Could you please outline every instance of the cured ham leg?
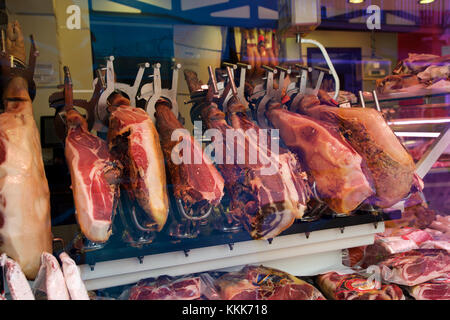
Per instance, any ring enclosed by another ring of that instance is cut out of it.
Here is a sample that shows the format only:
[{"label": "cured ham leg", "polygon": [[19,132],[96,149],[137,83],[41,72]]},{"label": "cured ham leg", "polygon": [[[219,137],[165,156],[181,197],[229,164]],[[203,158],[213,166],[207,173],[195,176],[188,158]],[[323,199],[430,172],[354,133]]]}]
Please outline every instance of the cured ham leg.
[{"label": "cured ham leg", "polygon": [[139,205],[151,220],[147,227],[154,227],[156,231],[161,231],[167,220],[169,207],[166,186],[166,177],[163,154],[159,140],[159,136],[154,124],[149,116],[143,109],[131,107],[128,100],[119,95],[117,95],[111,98],[111,111],[109,120],[108,141],[110,151],[115,159],[119,160],[124,167],[124,178],[122,182],[129,195],[132,200],[136,200]]},{"label": "cured ham leg", "polygon": [[6,256],[6,254],[2,254],[0,257],[0,266],[6,269],[5,276],[8,286],[11,297],[14,300],[36,300],[33,294],[30,286],[18,263],[11,259]]},{"label": "cured ham leg", "polygon": [[[371,201],[371,203],[380,207],[385,208],[390,207],[407,196],[415,182],[415,165],[413,159],[395,135],[386,122],[381,113],[374,109],[368,108],[340,108],[323,105],[312,102],[305,104],[301,100],[299,108],[301,112],[311,116],[316,119],[322,120],[337,128],[354,149],[358,152],[361,157],[365,160],[375,187],[376,194]],[[306,95],[304,99],[309,99]]]},{"label": "cured ham leg", "polygon": [[[299,163],[293,154],[287,153],[280,154],[278,158],[268,153],[266,165],[259,161],[254,164],[249,163],[248,159],[245,163],[238,163],[239,156],[237,152],[240,146],[236,145],[233,164],[220,164],[219,167],[226,181],[226,187],[231,196],[231,203],[230,212],[238,218],[244,225],[254,239],[268,239],[273,238],[292,225],[295,219],[303,216],[309,196],[309,190],[306,186]],[[225,138],[228,130],[252,128],[257,132],[259,128],[252,125],[250,121],[235,114],[231,115],[233,126],[229,126],[225,119],[225,114],[212,104],[209,108],[205,108],[203,115],[208,127],[218,129]],[[248,152],[252,148],[262,154],[267,152],[255,141],[250,138],[246,137],[244,141],[245,145],[240,147],[246,152],[246,159],[250,158]],[[223,152],[224,156],[228,152],[225,141]],[[273,167],[274,173],[265,172],[269,167]]]},{"label": "cured ham leg", "polygon": [[326,202],[331,209],[337,213],[349,213],[354,210],[366,199],[375,193],[361,167],[363,165],[362,158],[330,128],[326,128],[326,123],[322,123],[311,118],[287,111],[278,105],[272,105],[266,113],[268,118],[275,128],[280,129],[280,136],[289,149],[302,155],[316,184],[318,192],[322,200]]},{"label": "cured ham leg", "polygon": [[[182,200],[186,213],[191,211],[196,212],[206,209],[211,205],[216,206],[219,204],[223,196],[224,182],[223,178],[209,158],[203,152],[201,145],[186,131],[170,109],[169,103],[165,101],[160,101],[156,103],[156,124],[159,134],[164,157],[167,165],[170,179],[174,189],[174,198]],[[180,143],[187,146],[191,153],[189,163],[174,163],[172,159],[172,154],[174,147]],[[187,132],[179,137],[180,141],[172,141],[172,136],[176,130],[183,130]]]},{"label": "cured ham leg", "polygon": [[52,239],[50,213],[50,199],[48,183],[44,171],[39,134],[33,114],[32,105],[28,90],[28,84],[24,78],[16,77],[11,80],[3,94],[3,98],[5,102],[5,112],[0,115],[0,251],[5,253],[19,264],[28,279],[34,279],[38,271],[40,262],[40,256],[43,251],[52,252]]}]

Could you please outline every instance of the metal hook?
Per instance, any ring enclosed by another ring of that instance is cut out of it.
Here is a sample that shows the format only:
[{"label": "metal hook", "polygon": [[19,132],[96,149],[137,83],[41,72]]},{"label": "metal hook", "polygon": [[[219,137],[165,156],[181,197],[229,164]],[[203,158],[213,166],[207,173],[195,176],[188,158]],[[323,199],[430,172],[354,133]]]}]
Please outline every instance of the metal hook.
[{"label": "metal hook", "polygon": [[214,206],[210,205],[208,206],[209,208],[205,214],[199,217],[195,217],[187,215],[184,209],[183,202],[180,198],[176,202],[180,213],[187,219],[193,221],[197,221],[205,219],[211,214],[213,207]]},{"label": "metal hook", "polygon": [[140,264],[143,264],[144,256],[138,256],[137,259],[138,259]]},{"label": "metal hook", "polygon": [[190,250],[188,249],[183,249],[183,250],[185,257],[188,257],[189,255]]}]

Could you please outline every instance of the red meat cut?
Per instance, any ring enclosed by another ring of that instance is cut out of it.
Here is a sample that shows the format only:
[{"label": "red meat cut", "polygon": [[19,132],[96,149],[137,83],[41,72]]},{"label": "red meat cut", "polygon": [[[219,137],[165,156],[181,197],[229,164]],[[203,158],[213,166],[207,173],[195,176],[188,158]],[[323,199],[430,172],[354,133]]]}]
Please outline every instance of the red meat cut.
[{"label": "red meat cut", "polygon": [[90,240],[96,242],[105,242],[109,237],[111,233],[112,218],[117,202],[119,187],[120,170],[110,155],[106,141],[90,133],[87,128],[87,123],[84,117],[74,109],[66,112],[66,121],[68,128],[65,146],[65,153],[68,166],[71,174],[72,188],[76,211],[76,215],[78,223],[84,235]]},{"label": "red meat cut", "polygon": [[201,281],[199,277],[193,277],[174,279],[168,276],[161,276],[156,279],[145,279],[138,282],[135,286],[131,288],[130,294],[128,299],[131,300],[193,300],[200,299],[201,295]]},{"label": "red meat cut", "polygon": [[[158,101],[156,105],[156,124],[160,139],[163,152],[169,175],[174,191],[174,198],[182,200],[186,213],[192,212],[199,212],[207,208],[211,205],[215,206],[219,204],[223,196],[224,182],[223,178],[209,158],[203,151],[201,145],[183,127],[170,109],[169,103],[165,101]],[[191,151],[189,163],[174,163],[172,159],[172,154],[178,143],[189,147],[183,149],[183,153],[187,150]],[[178,130],[182,134],[177,141],[172,141],[172,135]]]}]

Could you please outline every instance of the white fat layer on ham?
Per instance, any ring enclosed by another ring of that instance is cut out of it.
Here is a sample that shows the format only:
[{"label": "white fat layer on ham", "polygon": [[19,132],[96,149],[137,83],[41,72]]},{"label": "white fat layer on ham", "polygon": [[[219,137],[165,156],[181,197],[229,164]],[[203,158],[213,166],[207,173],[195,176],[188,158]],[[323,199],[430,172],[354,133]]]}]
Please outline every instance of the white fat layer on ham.
[{"label": "white fat layer on ham", "polygon": [[4,223],[0,228],[0,252],[4,252],[19,264],[27,278],[33,279],[38,272],[40,261],[40,254],[44,251],[50,251],[52,247],[50,211],[50,200],[48,184],[45,175],[38,129],[32,114],[31,102],[18,102],[18,110],[11,112],[5,112],[0,115],[0,142],[3,146],[5,159],[0,165],[0,205],[1,219]]},{"label": "white fat layer on ham", "polygon": [[[149,164],[145,172],[141,175],[144,180],[150,196],[148,198],[149,204],[152,212],[159,213],[155,217],[160,217],[163,213],[167,211],[166,190],[165,182],[160,178],[165,176],[162,170],[166,170],[161,166],[162,156],[162,152],[157,139],[158,136],[154,134],[152,129],[156,130],[150,119],[142,123],[134,124],[132,133],[130,136],[130,144],[135,143],[143,148],[147,157]],[[157,221],[159,225],[163,221]]]},{"label": "white fat layer on ham", "polygon": [[57,260],[53,255],[47,252],[43,252],[41,256],[41,266],[37,277],[34,283],[34,291],[43,291],[46,295],[48,300],[70,300],[69,293],[67,289],[64,277]]},{"label": "white fat layer on ham", "polygon": [[82,282],[80,271],[78,267],[75,262],[71,259],[67,253],[63,252],[59,256],[62,263],[62,268],[65,281],[68,290],[70,295],[71,300],[90,300],[85,286],[83,280]]},{"label": "white fat layer on ham", "polygon": [[2,254],[0,258],[0,265],[4,268],[6,268],[6,280],[12,300],[36,300],[33,294],[30,286],[18,263],[11,259],[7,258],[6,254]]}]

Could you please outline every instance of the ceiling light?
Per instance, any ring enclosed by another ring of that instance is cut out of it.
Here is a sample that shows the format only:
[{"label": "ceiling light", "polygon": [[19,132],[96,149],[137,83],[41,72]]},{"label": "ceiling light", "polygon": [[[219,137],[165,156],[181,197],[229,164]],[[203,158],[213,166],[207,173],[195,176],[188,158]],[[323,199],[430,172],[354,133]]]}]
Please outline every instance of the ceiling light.
[{"label": "ceiling light", "polygon": [[419,0],[419,4],[429,4],[435,1],[436,0]]},{"label": "ceiling light", "polygon": [[364,2],[366,0],[348,0],[349,3],[355,4],[359,4]]}]

